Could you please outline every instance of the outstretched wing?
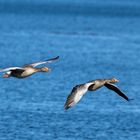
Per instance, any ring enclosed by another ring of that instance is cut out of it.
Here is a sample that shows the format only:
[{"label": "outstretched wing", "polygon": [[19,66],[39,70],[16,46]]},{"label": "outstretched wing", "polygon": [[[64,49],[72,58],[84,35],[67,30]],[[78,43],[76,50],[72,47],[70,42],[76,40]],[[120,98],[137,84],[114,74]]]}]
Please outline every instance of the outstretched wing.
[{"label": "outstretched wing", "polygon": [[129,101],[129,99],[119,88],[112,84],[108,83],[104,85],[109,89],[112,90],[118,94],[118,95],[122,97],[126,100]]},{"label": "outstretched wing", "polygon": [[87,91],[88,90],[86,86],[82,85],[78,85],[76,86],[72,89],[72,90],[70,94],[67,98],[66,102],[64,106],[66,110],[73,106],[79,102],[83,96]]},{"label": "outstretched wing", "polygon": [[24,69],[20,67],[9,67],[11,68],[0,69],[0,72],[4,72],[16,70],[23,70],[24,72]]},{"label": "outstretched wing", "polygon": [[27,64],[23,66],[30,66],[35,67],[39,65],[44,64],[51,63],[59,59],[59,56],[57,56],[57,57],[49,59],[45,61],[35,62],[37,63]]}]

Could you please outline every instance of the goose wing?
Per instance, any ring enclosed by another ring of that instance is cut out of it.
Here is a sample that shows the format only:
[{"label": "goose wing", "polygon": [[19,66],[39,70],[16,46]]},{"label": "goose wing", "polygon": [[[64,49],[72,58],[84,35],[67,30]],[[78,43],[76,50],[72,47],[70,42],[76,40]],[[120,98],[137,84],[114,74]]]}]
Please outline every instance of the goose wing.
[{"label": "goose wing", "polygon": [[49,59],[45,61],[42,61],[30,64],[24,65],[25,66],[30,66],[35,67],[39,65],[44,64],[51,63],[59,59],[59,56],[57,56],[57,57]]},{"label": "goose wing", "polygon": [[9,67],[11,68],[0,69],[0,72],[4,72],[16,70],[20,70],[24,71],[24,69],[20,67]]},{"label": "goose wing", "polygon": [[126,100],[129,101],[129,99],[119,88],[112,84],[108,83],[104,85],[106,86],[105,87],[109,88],[108,89],[112,90],[118,94],[118,95],[122,97]]},{"label": "goose wing", "polygon": [[64,106],[66,110],[78,103],[86,92],[87,92],[88,88],[84,85],[78,85],[76,86],[72,89],[72,90],[70,94],[67,98],[66,102]]}]

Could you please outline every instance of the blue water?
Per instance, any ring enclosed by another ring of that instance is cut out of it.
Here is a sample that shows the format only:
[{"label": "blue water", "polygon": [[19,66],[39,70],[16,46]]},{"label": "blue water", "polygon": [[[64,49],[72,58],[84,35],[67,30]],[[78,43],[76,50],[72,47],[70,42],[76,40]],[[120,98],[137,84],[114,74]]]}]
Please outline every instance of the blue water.
[{"label": "blue water", "polygon": [[[140,38],[140,4],[139,0],[129,1],[131,0],[120,0],[116,1],[108,0],[104,2],[95,0],[87,2],[83,0],[69,1],[59,0],[37,0],[23,1],[13,0],[9,1],[1,0],[0,5],[0,67],[3,68],[10,66],[20,66],[40,60],[44,60],[60,55],[60,61],[48,65],[52,69],[52,73],[38,73],[28,78],[22,79],[16,79],[12,78],[6,79],[0,79],[0,140],[140,140],[140,97],[139,93],[140,89]],[[108,89],[103,88],[95,92],[90,92],[74,107],[66,111],[63,108],[65,101],[73,86],[91,80],[99,78],[109,78],[114,77],[119,79],[118,87],[127,94],[127,96],[135,100],[127,102]]]}]

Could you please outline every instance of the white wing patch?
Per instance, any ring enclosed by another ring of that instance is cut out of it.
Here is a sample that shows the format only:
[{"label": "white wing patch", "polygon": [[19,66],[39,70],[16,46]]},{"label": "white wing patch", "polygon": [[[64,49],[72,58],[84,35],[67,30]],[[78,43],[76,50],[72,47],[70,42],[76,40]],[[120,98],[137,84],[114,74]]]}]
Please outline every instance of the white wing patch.
[{"label": "white wing patch", "polygon": [[87,92],[87,88],[81,88],[83,89],[79,89],[75,95],[74,100],[75,103],[78,103],[86,92]]},{"label": "white wing patch", "polygon": [[71,93],[68,97],[65,104],[65,109],[67,109],[75,105],[80,101],[83,96],[87,91],[88,90],[87,86],[83,85],[79,85],[79,86],[74,87]]},{"label": "white wing patch", "polygon": [[38,65],[52,63],[54,61],[55,61],[60,58],[59,57],[58,55],[57,57],[49,59],[45,61],[42,61],[30,64],[25,65],[25,66],[29,66],[27,65],[34,67],[38,66]]},{"label": "white wing patch", "polygon": [[10,75],[11,73],[11,71],[7,71],[6,74]]}]

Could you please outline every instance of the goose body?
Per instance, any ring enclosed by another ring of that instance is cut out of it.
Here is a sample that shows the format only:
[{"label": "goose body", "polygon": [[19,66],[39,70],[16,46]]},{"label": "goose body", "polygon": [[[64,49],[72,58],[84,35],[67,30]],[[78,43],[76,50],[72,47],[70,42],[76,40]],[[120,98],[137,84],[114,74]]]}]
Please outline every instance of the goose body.
[{"label": "goose body", "polygon": [[18,78],[24,78],[32,75],[37,72],[36,69],[37,68],[28,67],[24,67],[23,70],[15,69],[17,70],[12,70],[10,76]]},{"label": "goose body", "polygon": [[118,88],[113,84],[118,82],[120,81],[115,78],[111,78],[113,79],[99,79],[85,83],[85,84],[78,85],[74,87],[69,95],[68,95],[65,105],[64,104],[65,109],[68,109],[75,105],[80,101],[83,96],[83,95],[87,93],[87,91],[94,91],[104,86],[111,90],[112,90],[118,94],[120,96],[126,100],[129,101],[129,98],[120,90],[118,89],[120,88]]}]

